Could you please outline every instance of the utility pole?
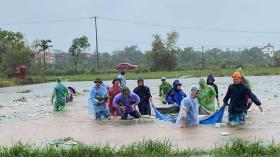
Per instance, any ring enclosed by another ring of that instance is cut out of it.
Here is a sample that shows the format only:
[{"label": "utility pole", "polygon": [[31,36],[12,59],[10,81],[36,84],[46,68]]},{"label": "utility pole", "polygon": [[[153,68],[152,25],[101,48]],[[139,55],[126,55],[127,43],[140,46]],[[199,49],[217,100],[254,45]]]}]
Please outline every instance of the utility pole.
[{"label": "utility pole", "polygon": [[44,66],[43,64],[44,67],[43,74],[44,79],[46,75],[46,54],[45,56],[46,50],[44,46],[43,51],[43,62]]},{"label": "utility pole", "polygon": [[202,57],[201,62],[202,62],[202,66],[201,69],[204,69],[205,65],[204,64],[204,46],[202,46],[201,53]]},{"label": "utility pole", "polygon": [[98,46],[98,42],[97,27],[97,18],[95,15],[94,19],[95,23],[95,30],[96,44],[96,71],[98,69],[99,65],[99,57]]}]

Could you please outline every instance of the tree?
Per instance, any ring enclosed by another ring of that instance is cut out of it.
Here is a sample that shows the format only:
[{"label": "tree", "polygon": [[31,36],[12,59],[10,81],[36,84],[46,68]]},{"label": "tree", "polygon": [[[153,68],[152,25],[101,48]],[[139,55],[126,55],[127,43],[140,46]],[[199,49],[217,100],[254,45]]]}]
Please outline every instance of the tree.
[{"label": "tree", "polygon": [[153,71],[160,71],[165,70],[169,71],[171,70],[175,70],[177,66],[177,57],[176,57],[179,51],[180,50],[176,47],[176,43],[179,37],[179,33],[175,32],[170,32],[172,33],[167,33],[167,40],[165,41],[163,41],[159,35],[154,35],[154,40],[152,43],[152,51],[148,54],[147,55],[148,59],[150,62],[150,69]]},{"label": "tree", "polygon": [[0,29],[0,62],[1,70],[4,72],[9,75],[9,74],[14,73],[15,68],[19,65],[23,64],[28,66],[31,65],[32,61],[34,58],[34,54],[33,54],[31,49],[30,48],[25,42],[23,34],[19,32],[14,32],[3,30]]},{"label": "tree", "polygon": [[35,48],[39,48],[38,53],[41,51],[43,51],[43,67],[44,65],[43,75],[45,78],[46,68],[46,54],[45,56],[46,50],[47,50],[51,47],[52,47],[51,43],[52,41],[48,39],[44,40],[37,40],[33,41],[33,45]]},{"label": "tree", "polygon": [[112,57],[112,61],[115,65],[121,63],[126,63],[139,64],[143,64],[144,60],[144,54],[139,50],[137,45],[133,45],[128,47],[126,47],[122,50],[114,51]]},{"label": "tree", "polygon": [[86,51],[90,46],[89,41],[88,43],[88,38],[85,36],[81,36],[83,37],[73,39],[71,47],[70,46],[69,51],[71,54],[73,59],[75,70],[75,72],[77,72],[77,68],[80,57],[81,54],[86,52]]},{"label": "tree", "polygon": [[279,67],[280,65],[280,52],[276,52],[273,56],[273,61],[275,66]]}]

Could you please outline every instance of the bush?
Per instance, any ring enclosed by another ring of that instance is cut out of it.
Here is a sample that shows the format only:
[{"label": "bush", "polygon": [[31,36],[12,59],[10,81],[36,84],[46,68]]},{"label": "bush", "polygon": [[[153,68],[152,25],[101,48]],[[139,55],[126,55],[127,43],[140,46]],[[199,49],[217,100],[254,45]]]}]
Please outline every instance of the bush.
[{"label": "bush", "polygon": [[16,85],[12,82],[8,81],[7,81],[0,81],[0,87],[8,87]]}]

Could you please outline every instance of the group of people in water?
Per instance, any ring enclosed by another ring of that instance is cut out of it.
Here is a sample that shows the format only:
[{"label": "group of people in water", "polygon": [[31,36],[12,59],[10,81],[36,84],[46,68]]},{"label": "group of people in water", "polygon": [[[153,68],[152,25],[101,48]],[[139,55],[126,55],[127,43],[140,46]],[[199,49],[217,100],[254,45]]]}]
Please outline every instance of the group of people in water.
[{"label": "group of people in water", "polygon": [[[206,82],[202,77],[199,81],[199,87],[195,86],[192,86],[190,91],[187,95],[181,88],[182,85],[179,80],[175,80],[172,86],[165,77],[161,77],[161,83],[159,87],[159,95],[163,104],[171,104],[176,106],[176,111],[178,114],[176,124],[182,127],[192,126],[196,126],[200,123],[198,119],[199,113],[199,107],[210,112],[215,112],[218,107],[228,106],[228,110],[229,114],[228,119],[230,125],[239,125],[245,123],[246,113],[253,101],[258,106],[261,111],[263,110],[259,99],[252,92],[250,88],[250,84],[248,80],[244,75],[241,69],[239,69],[232,74],[233,84],[229,85],[227,92],[223,100],[223,105],[220,105],[219,101],[218,86],[214,83],[216,78],[210,73]],[[132,91],[126,86],[125,72],[121,72],[119,76],[113,79],[110,87],[106,86],[100,78],[95,78],[93,88],[90,90],[88,98],[88,104],[89,114],[97,120],[116,118],[118,115],[123,120],[128,119],[128,115],[134,118],[139,118],[143,115],[151,115],[151,112],[153,104],[152,96],[149,87],[144,85],[144,79],[142,78],[137,79],[137,86]],[[57,79],[57,84],[54,90],[52,100],[55,111],[60,111],[65,109],[67,100],[69,98],[68,89],[62,84],[60,79]]]}]

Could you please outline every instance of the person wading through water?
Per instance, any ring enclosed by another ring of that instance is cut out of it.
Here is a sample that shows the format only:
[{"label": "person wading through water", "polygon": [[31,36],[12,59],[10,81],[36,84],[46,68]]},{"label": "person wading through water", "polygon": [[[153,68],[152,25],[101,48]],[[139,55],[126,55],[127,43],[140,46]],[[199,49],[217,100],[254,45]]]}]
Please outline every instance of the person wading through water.
[{"label": "person wading through water", "polygon": [[121,118],[122,120],[126,120],[128,118],[128,114],[129,115],[137,119],[138,118],[141,116],[137,109],[137,105],[140,103],[140,99],[138,95],[132,92],[130,92],[129,88],[125,87],[123,87],[121,93],[120,93],[116,95],[113,101],[113,106],[121,110]]},{"label": "person wading through water", "polygon": [[150,92],[150,89],[146,86],[144,84],[144,80],[141,78],[140,77],[137,81],[138,87],[137,87],[132,91],[140,97],[140,103],[138,105],[139,111],[141,114],[142,115],[151,115],[151,105],[153,104],[152,101],[152,96]]},{"label": "person wading through water", "polygon": [[209,74],[207,78],[207,85],[212,85],[210,86],[214,87],[216,94],[216,98],[218,106],[220,107],[219,98],[219,94],[217,85],[213,82],[215,82],[215,79],[213,75],[211,74]]},{"label": "person wading through water", "polygon": [[168,92],[172,87],[172,85],[168,82],[167,82],[165,77],[162,77],[161,80],[162,83],[160,84],[159,89],[159,95],[161,98],[162,103],[165,104],[166,104],[166,99]]},{"label": "person wading through water", "polygon": [[52,96],[51,101],[53,105],[53,110],[56,111],[61,111],[66,109],[67,108],[67,104],[66,102],[69,96],[68,89],[61,83],[61,79],[59,78],[57,78],[56,83],[57,81],[57,85],[54,88],[54,90]]},{"label": "person wading through water", "polygon": [[96,120],[100,120],[105,118],[110,119],[110,115],[111,116],[109,112],[108,106],[106,105],[106,101],[108,101],[107,89],[103,86],[102,85],[103,82],[102,81],[100,78],[98,78],[94,80],[95,85],[92,89],[89,94],[88,103],[90,116],[91,114]]},{"label": "person wading through water", "polygon": [[121,93],[121,91],[120,82],[118,78],[114,78],[112,82],[113,86],[109,88],[108,93],[109,97],[109,101],[108,104],[111,115],[114,117],[118,115],[118,113],[116,109],[113,105],[113,101],[116,95],[120,93]]},{"label": "person wading through water", "polygon": [[[262,113],[263,109],[260,100],[253,94],[252,93],[250,89],[243,84],[241,83],[242,79],[242,74],[238,71],[237,71],[232,74],[233,84],[229,85],[227,92],[223,100],[224,104],[229,106],[228,109],[229,115],[228,117],[229,125],[233,126],[243,124],[245,123],[247,110],[247,100],[246,96],[248,96],[259,108]],[[229,99],[230,101],[229,105],[228,103]]]}]

